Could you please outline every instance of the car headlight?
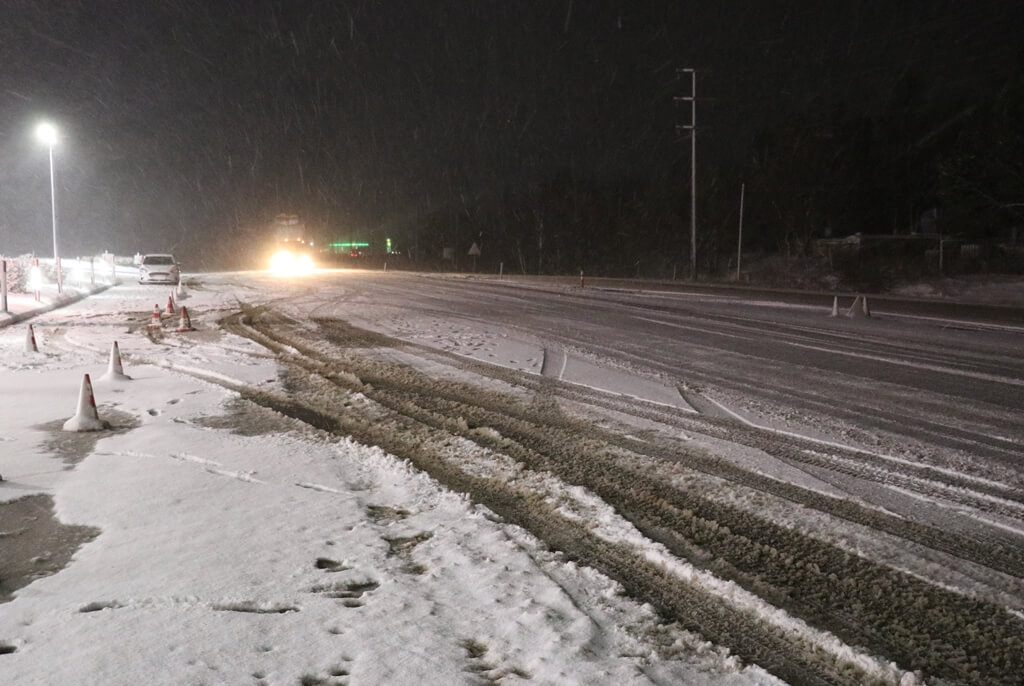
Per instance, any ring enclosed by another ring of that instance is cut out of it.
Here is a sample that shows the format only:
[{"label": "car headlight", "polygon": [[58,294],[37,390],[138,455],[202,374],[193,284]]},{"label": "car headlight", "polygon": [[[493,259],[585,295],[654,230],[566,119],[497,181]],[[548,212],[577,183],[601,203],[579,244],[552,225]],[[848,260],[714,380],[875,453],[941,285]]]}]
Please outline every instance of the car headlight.
[{"label": "car headlight", "polygon": [[270,271],[276,274],[286,274],[290,271],[294,261],[294,257],[289,251],[278,251],[271,257],[270,264]]},{"label": "car headlight", "polygon": [[282,250],[275,253],[270,260],[270,271],[277,276],[298,276],[312,272],[314,266],[311,256],[304,254],[296,254],[287,250]]}]

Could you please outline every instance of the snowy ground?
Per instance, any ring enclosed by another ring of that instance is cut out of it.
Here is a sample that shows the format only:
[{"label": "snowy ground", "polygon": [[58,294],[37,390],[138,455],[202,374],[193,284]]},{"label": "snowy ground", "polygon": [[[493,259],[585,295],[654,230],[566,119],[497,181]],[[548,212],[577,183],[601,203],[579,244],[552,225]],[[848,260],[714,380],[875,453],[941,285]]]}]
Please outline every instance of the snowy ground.
[{"label": "snowy ground", "polygon": [[[509,526],[378,449],[332,438],[269,412],[240,405],[226,389],[183,372],[194,370],[234,383],[278,388],[278,364],[249,341],[218,333],[215,321],[241,298],[251,303],[272,296],[239,279],[207,280],[177,300],[192,311],[196,332],[173,333],[178,317],[165,317],[159,346],[147,332],[155,302],[162,310],[169,289],[122,284],[32,319],[39,352],[25,352],[26,322],[0,329],[0,517],[0,603],[0,681],[12,684],[229,684],[570,683],[776,684],[776,680],[756,667],[741,667],[723,651],[661,623],[649,609],[622,597],[616,585],[593,571],[561,561],[522,530]],[[67,433],[60,427],[76,413],[84,374],[90,374],[100,415],[113,429],[93,434]],[[114,340],[131,381],[102,380]],[[32,582],[10,593],[17,561],[26,564]],[[525,357],[517,342],[493,353],[509,360]],[[46,517],[46,499],[51,497],[57,520]],[[73,551],[71,563],[54,563]]]},{"label": "snowy ground", "polygon": [[[410,280],[346,285],[345,277],[286,287],[256,273],[201,275],[174,298],[191,312],[195,331],[175,332],[180,314],[160,317],[161,328],[149,328],[172,289],[135,285],[126,271],[124,283],[0,329],[0,626],[0,682],[23,684],[241,684],[543,683],[776,684],[779,679],[661,618],[593,568],[569,562],[532,536],[381,449],[331,434],[243,399],[255,393],[299,398],[298,349],[271,350],[223,328],[241,306],[271,305],[300,331],[315,317],[350,323],[410,344],[403,348],[365,339],[366,364],[421,371],[428,379],[481,385],[513,399],[522,377],[566,384],[558,412],[579,413],[599,431],[618,431],[626,421],[637,443],[681,442],[752,475],[888,516],[904,503],[953,523],[971,519],[1012,539],[1023,534],[1016,486],[938,468],[915,477],[920,466],[837,437],[836,426],[785,420],[777,408],[715,403],[714,398],[550,342],[467,311],[452,317],[449,288],[435,283],[415,309],[402,300]],[[515,485],[598,537],[634,551],[669,579],[728,607],[799,648],[879,683],[916,684],[920,678],[902,665],[849,644],[703,568],[696,568],[654,543],[594,493],[480,447],[504,438],[484,425],[481,444],[459,438],[444,442],[445,460],[477,478]],[[768,518],[803,536],[1019,615],[1024,597],[1022,579],[988,569],[960,550],[955,555],[791,501],[679,466],[677,478],[708,499]],[[665,425],[615,413],[633,400],[684,420],[708,411],[812,444],[839,472],[776,456],[771,449]],[[90,373],[105,432],[69,433],[61,428],[77,411],[83,375]],[[372,399],[355,392],[335,407],[340,416],[375,417]],[[114,340],[118,344],[129,381],[103,379]],[[512,293],[497,296],[512,313],[532,309],[534,298]],[[27,323],[32,322],[40,351],[26,352]],[[586,402],[612,397],[603,415]],[[501,368],[513,376],[481,373],[474,365]],[[15,312],[35,306],[20,299]],[[687,301],[717,301],[711,294]]]}]

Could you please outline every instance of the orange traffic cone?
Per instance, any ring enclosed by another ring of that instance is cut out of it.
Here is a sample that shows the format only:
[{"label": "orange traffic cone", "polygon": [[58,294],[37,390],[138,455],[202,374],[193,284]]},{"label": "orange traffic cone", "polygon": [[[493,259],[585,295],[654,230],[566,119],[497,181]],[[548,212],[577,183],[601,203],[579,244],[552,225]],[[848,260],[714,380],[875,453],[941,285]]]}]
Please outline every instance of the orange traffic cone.
[{"label": "orange traffic cone", "polygon": [[155,305],[154,310],[151,321],[148,325],[148,328],[157,328],[162,329],[163,327],[160,317],[159,305]]},{"label": "orange traffic cone", "polygon": [[131,380],[131,377],[125,374],[120,356],[118,343],[115,340],[112,345],[107,372],[101,378],[101,380]]},{"label": "orange traffic cone", "polygon": [[190,318],[187,311],[187,308],[183,306],[180,311],[180,320],[178,328],[175,329],[176,332],[186,332],[195,330],[190,323]]},{"label": "orange traffic cone", "polygon": [[89,374],[85,374],[82,382],[76,415],[64,423],[63,430],[74,432],[86,432],[103,430],[109,428],[109,424],[99,418]]},{"label": "orange traffic cone", "polygon": [[29,324],[27,330],[25,344],[25,352],[39,352],[35,338],[32,324]]},{"label": "orange traffic cone", "polygon": [[166,304],[165,314],[172,317],[175,313],[175,307],[173,299],[173,294],[168,296],[167,306]]},{"label": "orange traffic cone", "polygon": [[834,318],[839,317],[838,297],[834,296],[833,304],[830,316]]}]

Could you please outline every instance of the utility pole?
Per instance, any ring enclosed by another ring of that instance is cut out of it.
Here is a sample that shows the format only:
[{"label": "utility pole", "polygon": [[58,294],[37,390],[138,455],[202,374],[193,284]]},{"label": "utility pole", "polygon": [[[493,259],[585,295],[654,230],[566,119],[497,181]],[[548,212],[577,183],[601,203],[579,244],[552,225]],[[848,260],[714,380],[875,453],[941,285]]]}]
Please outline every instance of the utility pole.
[{"label": "utility pole", "polygon": [[691,102],[691,122],[689,126],[684,125],[678,128],[690,129],[691,151],[691,189],[690,246],[690,280],[696,280],[696,156],[696,135],[697,131],[696,108],[696,71],[690,67],[676,70],[680,73],[689,73],[691,77],[691,93],[689,97],[681,96],[674,99]]},{"label": "utility pole", "polygon": [[737,252],[736,280],[739,281],[741,276],[742,242],[743,217],[744,207],[745,183],[741,183],[741,189],[739,209],[738,239]]}]

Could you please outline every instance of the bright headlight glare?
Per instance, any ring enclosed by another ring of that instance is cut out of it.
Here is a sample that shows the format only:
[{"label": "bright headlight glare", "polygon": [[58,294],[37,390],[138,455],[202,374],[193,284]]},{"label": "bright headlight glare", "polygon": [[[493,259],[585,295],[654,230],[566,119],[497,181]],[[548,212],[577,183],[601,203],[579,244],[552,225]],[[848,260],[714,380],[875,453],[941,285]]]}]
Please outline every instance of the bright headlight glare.
[{"label": "bright headlight glare", "polygon": [[42,276],[40,268],[37,266],[32,266],[29,273],[29,285],[32,290],[40,290],[42,283]]},{"label": "bright headlight glare", "polygon": [[313,272],[314,264],[311,256],[304,253],[294,253],[288,250],[280,250],[274,254],[271,258],[269,266],[271,273],[278,276],[299,276]]}]

